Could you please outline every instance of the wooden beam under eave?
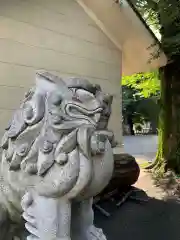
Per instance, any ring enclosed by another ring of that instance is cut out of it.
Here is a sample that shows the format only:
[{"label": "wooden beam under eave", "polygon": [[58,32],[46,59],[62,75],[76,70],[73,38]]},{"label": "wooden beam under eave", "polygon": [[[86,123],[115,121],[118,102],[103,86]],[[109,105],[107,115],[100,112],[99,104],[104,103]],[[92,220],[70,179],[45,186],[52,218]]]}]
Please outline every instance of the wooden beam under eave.
[{"label": "wooden beam under eave", "polygon": [[[117,3],[114,2],[116,1],[107,1],[105,0],[105,4],[104,5],[104,0],[76,0],[83,8],[88,15],[92,18],[99,27],[109,38],[116,46],[121,51],[123,42],[126,38],[126,36],[121,34],[116,34],[117,28],[117,23],[122,32],[124,27],[122,16],[121,18],[120,10],[119,5],[117,8]],[[115,13],[113,17],[109,16],[109,12],[111,14],[112,12]]]}]

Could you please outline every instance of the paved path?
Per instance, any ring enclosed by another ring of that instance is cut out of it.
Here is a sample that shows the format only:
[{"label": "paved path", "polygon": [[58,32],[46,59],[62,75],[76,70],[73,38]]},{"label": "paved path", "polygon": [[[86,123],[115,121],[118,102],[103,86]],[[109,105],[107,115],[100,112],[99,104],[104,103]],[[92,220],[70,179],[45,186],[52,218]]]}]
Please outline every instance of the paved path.
[{"label": "paved path", "polygon": [[107,236],[107,240],[170,240],[180,240],[179,222],[180,224],[180,204],[173,202],[167,202],[160,200],[151,198],[148,204],[142,205],[130,202],[125,203],[123,206],[115,211],[112,217],[106,218],[98,213],[95,214],[97,226],[102,227]]},{"label": "paved path", "polygon": [[[174,200],[173,201],[163,200],[164,196],[164,192],[161,189],[154,186],[150,175],[142,170],[139,180],[136,184],[136,186],[144,191],[141,192],[146,196],[146,192],[149,196],[151,200],[147,203],[143,204],[139,204],[131,201],[128,201],[118,209],[110,200],[106,205],[106,209],[112,213],[112,215],[110,218],[104,217],[97,209],[95,212],[95,222],[97,226],[102,228],[106,234],[108,240],[180,240],[180,203]],[[135,156],[139,155],[151,158],[155,156],[157,145],[157,136],[138,136],[132,137],[124,137],[125,151]]]},{"label": "paved path", "polygon": [[124,139],[124,151],[134,156],[139,158],[144,157],[150,160],[151,160],[155,157],[157,148],[158,138],[156,135],[148,135],[144,136],[124,136],[123,141]]},{"label": "paved path", "polygon": [[111,203],[109,201],[108,207],[112,210],[113,214],[110,218],[105,217],[97,211],[95,211],[96,226],[103,228],[108,240],[180,240],[180,233],[179,229],[180,217],[180,204],[176,201],[161,200],[164,197],[161,189],[159,189],[153,185],[150,175],[142,174],[136,186],[144,190],[143,194],[147,193],[150,197],[149,202],[144,204],[140,204],[130,201],[128,201],[123,205],[119,208],[115,207],[113,208]]}]

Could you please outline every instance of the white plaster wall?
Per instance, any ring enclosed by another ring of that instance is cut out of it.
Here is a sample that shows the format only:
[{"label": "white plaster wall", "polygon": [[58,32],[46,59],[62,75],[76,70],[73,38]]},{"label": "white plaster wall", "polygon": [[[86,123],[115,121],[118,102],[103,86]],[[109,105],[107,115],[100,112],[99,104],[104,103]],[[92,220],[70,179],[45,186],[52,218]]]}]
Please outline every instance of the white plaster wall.
[{"label": "white plaster wall", "polygon": [[0,3],[0,133],[2,134],[4,128],[12,115],[12,111],[18,107],[21,99],[22,99],[25,91],[33,84],[35,71],[38,69],[45,69],[56,74],[64,77],[73,76],[81,76],[101,85],[104,90],[114,95],[113,111],[113,115],[110,122],[110,126],[115,132],[117,139],[121,142],[121,98],[120,94],[121,58],[121,54],[111,42],[88,16],[75,0],[1,0]]}]

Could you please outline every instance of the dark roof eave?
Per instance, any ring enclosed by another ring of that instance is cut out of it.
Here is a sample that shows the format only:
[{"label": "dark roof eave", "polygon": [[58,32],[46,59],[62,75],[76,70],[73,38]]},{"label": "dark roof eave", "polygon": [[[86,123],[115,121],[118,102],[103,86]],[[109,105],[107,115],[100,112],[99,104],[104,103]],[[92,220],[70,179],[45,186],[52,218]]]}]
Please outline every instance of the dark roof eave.
[{"label": "dark roof eave", "polygon": [[151,35],[155,41],[159,46],[162,50],[163,48],[161,43],[150,28],[147,24],[146,21],[145,21],[140,13],[131,1],[132,0],[126,0],[130,6],[137,16],[141,21],[145,27]]}]

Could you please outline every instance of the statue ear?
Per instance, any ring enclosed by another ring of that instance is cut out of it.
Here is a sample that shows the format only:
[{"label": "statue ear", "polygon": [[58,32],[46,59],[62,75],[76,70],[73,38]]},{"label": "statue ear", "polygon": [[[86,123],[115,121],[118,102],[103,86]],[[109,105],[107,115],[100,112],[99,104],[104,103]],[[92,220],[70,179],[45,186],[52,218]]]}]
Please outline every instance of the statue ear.
[{"label": "statue ear", "polygon": [[110,107],[112,104],[113,100],[113,96],[109,94],[106,94],[104,97],[104,102],[106,102]]}]

